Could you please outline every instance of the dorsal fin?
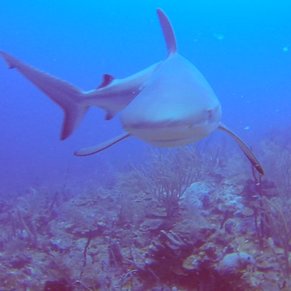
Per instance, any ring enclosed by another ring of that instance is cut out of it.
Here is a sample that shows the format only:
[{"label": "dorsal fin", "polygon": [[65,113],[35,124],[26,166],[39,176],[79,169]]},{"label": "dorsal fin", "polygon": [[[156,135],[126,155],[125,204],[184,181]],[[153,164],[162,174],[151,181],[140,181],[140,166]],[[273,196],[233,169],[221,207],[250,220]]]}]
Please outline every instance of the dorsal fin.
[{"label": "dorsal fin", "polygon": [[114,79],[114,77],[112,75],[108,74],[104,74],[103,77],[103,79],[101,83],[97,88],[98,89],[108,86]]},{"label": "dorsal fin", "polygon": [[164,36],[165,39],[168,52],[168,56],[175,53],[176,51],[176,40],[174,32],[171,24],[168,18],[164,12],[160,9],[157,9],[157,12]]}]

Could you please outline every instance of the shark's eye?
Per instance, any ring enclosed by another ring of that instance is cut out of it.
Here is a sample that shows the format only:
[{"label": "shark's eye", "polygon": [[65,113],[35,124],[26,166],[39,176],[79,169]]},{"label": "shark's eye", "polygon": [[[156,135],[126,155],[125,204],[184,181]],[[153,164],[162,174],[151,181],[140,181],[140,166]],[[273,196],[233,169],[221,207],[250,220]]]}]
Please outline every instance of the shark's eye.
[{"label": "shark's eye", "polygon": [[207,117],[208,121],[210,121],[211,122],[216,120],[219,114],[219,111],[220,107],[218,106],[215,107],[207,110]]},{"label": "shark's eye", "polygon": [[208,115],[208,120],[211,121],[213,119],[214,111],[215,110],[211,109],[207,111]]}]

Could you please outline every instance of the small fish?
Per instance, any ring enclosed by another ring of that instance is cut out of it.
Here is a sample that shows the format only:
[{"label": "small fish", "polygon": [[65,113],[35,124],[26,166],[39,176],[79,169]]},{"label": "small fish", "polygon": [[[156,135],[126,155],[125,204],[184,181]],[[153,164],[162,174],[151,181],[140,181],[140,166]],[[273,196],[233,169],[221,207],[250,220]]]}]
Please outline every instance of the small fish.
[{"label": "small fish", "polygon": [[79,156],[91,155],[106,149],[130,136],[134,136],[146,142],[157,146],[168,147],[186,145],[197,141],[207,136],[217,129],[222,130],[227,133],[236,141],[251,163],[260,174],[264,173],[262,166],[244,142],[221,122],[221,105],[213,90],[204,77],[192,63],[177,52],[176,38],[169,19],[161,9],[156,9],[165,40],[167,49],[167,57],[163,60],[154,64],[143,70],[124,79],[117,79],[109,74],[105,74],[101,83],[97,88],[90,91],[83,91],[68,83],[22,62],[2,51],[0,54],[8,64],[10,68],[15,68],[64,110],[64,120],[61,135],[62,140],[70,136],[79,124],[82,118],[90,106],[96,106],[105,110],[106,114],[105,118],[109,120],[120,112],[120,121],[125,132],[99,145],[79,150],[74,153]]}]

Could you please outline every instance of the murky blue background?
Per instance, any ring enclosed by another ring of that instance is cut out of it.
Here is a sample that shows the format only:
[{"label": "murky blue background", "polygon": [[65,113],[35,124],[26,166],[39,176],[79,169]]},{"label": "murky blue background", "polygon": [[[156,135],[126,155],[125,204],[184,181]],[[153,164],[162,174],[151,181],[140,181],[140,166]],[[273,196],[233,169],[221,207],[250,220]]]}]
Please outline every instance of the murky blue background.
[{"label": "murky blue background", "polygon": [[[155,9],[160,6],[168,15],[175,30],[180,53],[191,60],[205,76],[222,102],[224,122],[238,133],[259,152],[259,142],[264,134],[279,134],[278,128],[290,127],[291,109],[291,1],[201,1],[172,1],[101,0],[95,1],[43,0],[11,1],[1,1],[0,18],[0,48],[36,67],[68,81],[85,90],[94,88],[100,84],[102,73],[109,73],[117,77],[124,77],[142,69],[166,57],[165,46]],[[62,120],[62,111],[16,71],[8,70],[5,63],[0,59],[0,193],[7,194],[39,184],[45,184],[56,188],[65,183],[76,185],[110,176],[115,167],[137,159],[149,147],[132,138],[125,141],[98,155],[85,158],[75,158],[72,154],[75,149],[104,141],[121,132],[118,120],[105,121],[103,111],[96,109],[91,109],[76,132],[66,141],[60,142],[59,137]]]}]

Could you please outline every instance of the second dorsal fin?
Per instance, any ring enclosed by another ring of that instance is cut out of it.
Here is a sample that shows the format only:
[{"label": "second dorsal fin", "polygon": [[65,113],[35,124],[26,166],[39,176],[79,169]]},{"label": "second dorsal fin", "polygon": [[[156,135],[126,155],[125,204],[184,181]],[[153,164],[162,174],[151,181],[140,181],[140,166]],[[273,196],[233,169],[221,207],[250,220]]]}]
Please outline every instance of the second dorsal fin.
[{"label": "second dorsal fin", "polygon": [[108,74],[104,74],[103,77],[103,79],[101,83],[97,88],[98,89],[108,86],[114,79],[114,77],[112,75]]}]

